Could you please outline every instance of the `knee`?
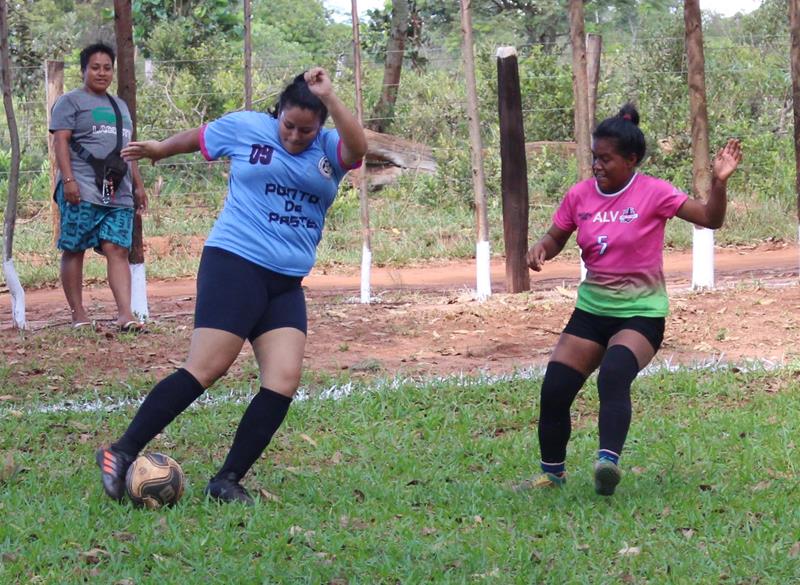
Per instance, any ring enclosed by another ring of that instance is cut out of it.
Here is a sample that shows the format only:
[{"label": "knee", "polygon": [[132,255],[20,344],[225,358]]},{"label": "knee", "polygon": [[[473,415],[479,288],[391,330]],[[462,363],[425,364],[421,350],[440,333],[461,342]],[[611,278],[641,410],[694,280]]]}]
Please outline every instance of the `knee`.
[{"label": "knee", "polygon": [[101,249],[107,258],[123,258],[127,259],[129,252],[127,248],[123,247],[111,242],[105,241],[101,245]]},{"label": "knee", "polygon": [[184,367],[205,389],[209,387],[226,374],[231,364],[226,363],[216,362],[212,360],[202,363],[188,359]]},{"label": "knee", "polygon": [[622,391],[629,390],[631,384],[638,374],[639,370],[638,361],[636,357],[630,349],[622,345],[614,345],[607,350],[600,367],[597,380],[598,390],[601,398]]},{"label": "knee", "polygon": [[577,394],[585,381],[585,376],[573,368],[559,362],[550,362],[547,367],[541,390],[541,409],[544,411],[569,409]]},{"label": "knee", "polygon": [[299,387],[301,379],[301,371],[299,368],[287,367],[282,368],[274,368],[268,372],[262,372],[262,386],[269,388],[280,394],[292,397]]}]

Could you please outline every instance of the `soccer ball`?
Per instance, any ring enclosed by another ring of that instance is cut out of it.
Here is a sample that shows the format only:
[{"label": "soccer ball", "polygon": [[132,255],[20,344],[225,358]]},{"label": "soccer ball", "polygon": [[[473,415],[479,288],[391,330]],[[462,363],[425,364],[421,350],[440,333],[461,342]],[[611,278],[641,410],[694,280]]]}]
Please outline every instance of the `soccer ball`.
[{"label": "soccer ball", "polygon": [[184,490],[185,476],[179,464],[169,456],[159,453],[149,453],[140,456],[131,464],[126,475],[126,492],[136,506],[143,506],[149,509],[157,509],[163,506],[170,506],[176,504],[182,496]]}]

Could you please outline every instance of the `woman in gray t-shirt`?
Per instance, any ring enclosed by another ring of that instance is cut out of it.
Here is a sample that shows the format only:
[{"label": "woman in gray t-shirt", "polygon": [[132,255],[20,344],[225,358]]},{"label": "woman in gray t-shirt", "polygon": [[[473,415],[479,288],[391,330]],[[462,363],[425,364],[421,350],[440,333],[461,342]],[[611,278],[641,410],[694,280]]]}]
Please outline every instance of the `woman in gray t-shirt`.
[{"label": "woman in gray t-shirt", "polygon": [[113,79],[115,54],[112,48],[102,43],[87,46],[79,55],[84,86],[62,95],[53,107],[50,129],[54,136],[54,145],[59,173],[55,195],[61,214],[58,248],[62,250],[61,281],[71,311],[72,327],[93,327],[82,302],[82,277],[85,251],[92,248],[106,257],[108,280],[118,308],[117,326],[122,330],[136,330],[142,327],[131,311],[131,280],[128,255],[131,244],[134,213],[145,210],[147,201],[142,180],[136,162],[129,163],[128,170],[119,182],[105,182],[101,188],[97,183],[94,169],[86,158],[90,155],[96,159],[105,159],[117,146],[117,110],[122,118],[122,147],[131,140],[132,122],[127,106],[123,100],[111,96],[106,92]]}]

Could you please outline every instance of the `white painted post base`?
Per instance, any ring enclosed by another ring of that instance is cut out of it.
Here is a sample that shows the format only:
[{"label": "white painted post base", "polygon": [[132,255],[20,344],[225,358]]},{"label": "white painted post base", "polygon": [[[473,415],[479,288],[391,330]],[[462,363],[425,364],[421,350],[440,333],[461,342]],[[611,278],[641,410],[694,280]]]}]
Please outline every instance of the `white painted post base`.
[{"label": "white painted post base", "polygon": [[12,320],[15,328],[23,330],[27,328],[26,317],[25,294],[15,269],[13,259],[8,259],[3,264],[3,269],[7,286],[11,294],[12,302]]},{"label": "white painted post base", "polygon": [[362,248],[361,275],[360,290],[360,302],[363,304],[370,304],[371,300],[371,289],[370,285],[371,277],[371,262],[372,256],[371,251],[365,244]]},{"label": "white painted post base", "polygon": [[145,321],[149,318],[149,314],[146,287],[146,275],[145,264],[130,264],[131,280],[131,310],[140,320]]},{"label": "white painted post base", "polygon": [[485,300],[491,296],[490,247],[489,241],[479,241],[476,245],[477,288],[477,299],[481,301]]},{"label": "white painted post base", "polygon": [[585,281],[588,271],[584,262],[581,257],[580,262],[580,281],[581,283]]},{"label": "white painted post base", "polygon": [[715,285],[714,278],[714,230],[702,228],[693,227],[693,254],[692,289],[700,289],[704,288],[713,289]]}]

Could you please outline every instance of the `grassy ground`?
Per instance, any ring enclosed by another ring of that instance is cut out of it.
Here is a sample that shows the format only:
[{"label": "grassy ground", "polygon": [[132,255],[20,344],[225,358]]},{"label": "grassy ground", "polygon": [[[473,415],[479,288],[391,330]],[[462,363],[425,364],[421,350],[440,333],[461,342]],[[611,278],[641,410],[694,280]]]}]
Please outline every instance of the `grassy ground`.
[{"label": "grassy ground", "polygon": [[[734,368],[720,371],[661,372],[636,381],[634,422],[623,462],[626,474],[614,498],[594,495],[590,469],[596,442],[596,391],[592,382],[575,406],[567,488],[539,493],[514,493],[511,484],[534,473],[538,454],[534,423],[538,381],[497,382],[474,381],[411,385],[393,390],[360,390],[336,401],[318,396],[296,402],[276,440],[245,481],[253,491],[265,490],[255,509],[210,504],[201,497],[205,481],[223,457],[239,416],[251,389],[242,379],[211,390],[209,396],[228,399],[195,405],[151,445],[181,461],[190,483],[183,500],[173,509],[150,512],[112,503],[101,494],[93,459],[95,445],[121,432],[132,413],[131,406],[83,413],[78,406],[97,397],[87,389],[69,396],[70,410],[52,412],[53,403],[30,389],[12,388],[0,380],[1,396],[25,395],[29,400],[0,402],[0,450],[4,462],[0,492],[0,582],[210,583],[790,583],[800,579],[800,521],[796,439],[800,434],[798,369],[747,373]],[[103,387],[106,404],[147,391],[144,380]]]}]

